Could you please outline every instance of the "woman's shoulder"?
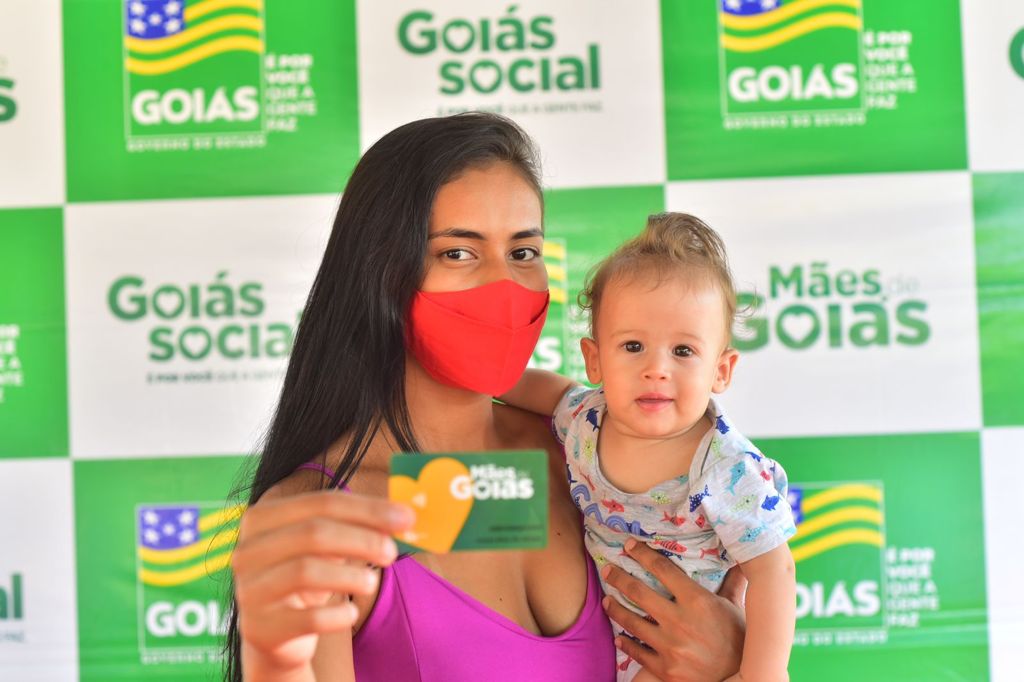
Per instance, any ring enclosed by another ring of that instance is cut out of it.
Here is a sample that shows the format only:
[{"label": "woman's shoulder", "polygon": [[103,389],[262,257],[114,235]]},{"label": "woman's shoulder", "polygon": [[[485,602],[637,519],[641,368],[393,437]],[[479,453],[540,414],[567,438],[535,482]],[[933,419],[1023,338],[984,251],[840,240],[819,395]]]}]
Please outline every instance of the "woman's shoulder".
[{"label": "woman's shoulder", "polygon": [[564,481],[564,477],[560,474],[565,468],[565,456],[562,447],[555,438],[551,430],[551,420],[533,413],[508,406],[496,406],[495,418],[502,449],[522,449],[543,450],[547,452],[550,470],[558,475],[556,480]]},{"label": "woman's shoulder", "polygon": [[[341,464],[343,454],[339,448],[331,448],[324,459],[325,464],[318,458],[311,462],[316,468],[298,468],[286,477],[269,488],[260,500],[278,499],[321,490],[329,488],[332,475]],[[387,472],[379,466],[375,457],[366,456],[355,475],[351,477],[345,487],[348,491],[366,495],[381,495],[386,489],[386,480]]]},{"label": "woman's shoulder", "polygon": [[328,479],[321,472],[304,469],[298,469],[285,478],[271,486],[260,498],[257,503],[290,497],[309,492],[315,491],[324,488]]}]

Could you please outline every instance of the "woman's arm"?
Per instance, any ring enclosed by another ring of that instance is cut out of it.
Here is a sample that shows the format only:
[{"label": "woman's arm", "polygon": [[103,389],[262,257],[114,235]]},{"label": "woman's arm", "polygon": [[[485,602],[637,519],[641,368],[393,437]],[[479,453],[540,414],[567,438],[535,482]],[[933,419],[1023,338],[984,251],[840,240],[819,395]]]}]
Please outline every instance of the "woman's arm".
[{"label": "woman's arm", "polygon": [[782,544],[774,549],[740,565],[749,582],[746,606],[747,628],[740,673],[728,679],[733,682],[786,682],[788,678],[787,668],[794,635],[795,623],[795,566],[788,544]]},{"label": "woman's arm", "polygon": [[683,571],[669,560],[644,544],[629,539],[625,548],[629,556],[655,576],[673,596],[671,600],[661,596],[619,568],[609,564],[601,570],[607,581],[657,621],[652,623],[607,596],[603,602],[609,616],[650,647],[646,647],[626,637],[616,637],[615,645],[637,661],[647,670],[664,682],[706,682],[710,680],[723,680],[739,670],[743,648],[745,627],[742,596],[745,583],[737,570],[731,571],[718,595],[711,593],[687,577]]},{"label": "woman's arm", "polygon": [[515,387],[498,398],[503,402],[514,407],[546,416],[551,416],[559,402],[566,392],[578,384],[570,379],[548,371],[532,369],[527,369]]}]

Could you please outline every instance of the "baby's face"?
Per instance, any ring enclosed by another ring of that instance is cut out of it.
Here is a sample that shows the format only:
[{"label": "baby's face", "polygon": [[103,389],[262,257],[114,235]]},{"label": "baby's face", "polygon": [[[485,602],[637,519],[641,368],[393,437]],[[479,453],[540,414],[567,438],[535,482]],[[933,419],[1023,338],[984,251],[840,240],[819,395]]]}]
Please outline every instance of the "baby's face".
[{"label": "baby's face", "polygon": [[707,427],[702,421],[712,392],[721,392],[728,386],[737,351],[726,349],[728,341],[722,295],[717,287],[700,279],[692,281],[677,277],[660,281],[642,277],[623,281],[613,280],[607,284],[600,303],[594,341],[585,340],[583,346],[590,381],[603,384],[607,402],[608,416],[623,433],[634,437],[664,439],[683,436],[696,428],[702,436]]}]

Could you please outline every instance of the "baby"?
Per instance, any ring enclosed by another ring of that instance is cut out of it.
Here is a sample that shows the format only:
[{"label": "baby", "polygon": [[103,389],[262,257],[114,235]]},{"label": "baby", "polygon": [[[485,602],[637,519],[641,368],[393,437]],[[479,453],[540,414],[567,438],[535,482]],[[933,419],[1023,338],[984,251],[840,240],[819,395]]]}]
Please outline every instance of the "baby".
[{"label": "baby", "polygon": [[[722,239],[697,217],[679,213],[652,215],[642,235],[624,244],[596,268],[580,301],[591,313],[591,337],[581,341],[588,379],[601,387],[592,390],[552,373],[528,369],[521,382],[501,399],[512,405],[553,416],[554,435],[565,445],[571,494],[584,516],[585,545],[599,567],[614,563],[667,597],[665,588],[622,550],[630,536],[664,554],[703,587],[717,593],[728,569],[737,563],[749,582],[747,597],[747,630],[740,672],[729,680],[785,680],[795,624],[795,571],[786,540],[796,532],[787,499],[785,471],[738,432],[711,396],[727,389],[739,354],[729,346],[736,297]],[[634,660],[618,650],[618,681],[656,679]],[[643,613],[607,583],[604,589],[637,613]]]}]

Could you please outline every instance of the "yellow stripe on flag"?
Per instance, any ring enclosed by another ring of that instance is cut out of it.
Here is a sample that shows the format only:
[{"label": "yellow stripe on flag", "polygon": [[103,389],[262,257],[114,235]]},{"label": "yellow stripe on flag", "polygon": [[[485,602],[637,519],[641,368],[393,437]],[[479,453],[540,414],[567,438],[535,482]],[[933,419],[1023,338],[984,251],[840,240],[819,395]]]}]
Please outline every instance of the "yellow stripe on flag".
[{"label": "yellow stripe on flag", "polygon": [[545,241],[543,245],[543,256],[563,260],[566,258],[566,250],[564,246],[558,243],[549,241]]},{"label": "yellow stripe on flag", "polygon": [[247,505],[245,504],[240,504],[235,506],[216,510],[201,516],[198,522],[198,528],[201,534],[209,530],[239,520]]},{"label": "yellow stripe on flag", "polygon": [[217,39],[170,58],[152,61],[135,59],[130,57],[126,59],[126,67],[129,72],[140,75],[159,75],[175,71],[208,58],[230,51],[247,51],[259,54],[263,52],[263,44],[261,40],[251,37],[235,36]]},{"label": "yellow stripe on flag", "polygon": [[261,0],[205,0],[194,5],[187,7],[184,13],[184,17],[187,24],[207,14],[228,8],[245,8],[258,11],[263,9],[263,4]]},{"label": "yellow stripe on flag", "polygon": [[804,499],[800,505],[805,514],[815,511],[820,508],[836,502],[854,499],[858,499],[880,503],[882,498],[882,493],[879,488],[864,484],[848,484],[827,490]]},{"label": "yellow stripe on flag", "polygon": [[727,35],[722,35],[722,46],[731,51],[738,52],[752,52],[765,50],[793,40],[809,33],[829,28],[848,28],[857,31],[861,26],[861,21],[859,17],[843,13],[827,13],[800,21],[770,33],[755,37],[746,38]]},{"label": "yellow stripe on flag", "polygon": [[856,544],[861,544],[882,547],[884,543],[884,539],[879,531],[864,529],[852,529],[834,533],[815,540],[810,541],[790,549],[795,562],[799,562],[839,547]]},{"label": "yellow stripe on flag", "polygon": [[855,506],[835,510],[807,520],[797,526],[797,533],[790,541],[801,539],[820,531],[843,523],[860,521],[874,524],[880,527],[884,521],[880,510],[867,507]]},{"label": "yellow stripe on flag", "polygon": [[562,265],[546,264],[546,267],[549,279],[561,282],[567,281],[567,275],[566,270]]},{"label": "yellow stripe on flag", "polygon": [[147,585],[163,587],[181,585],[206,577],[226,568],[230,562],[231,551],[227,551],[213,557],[205,562],[197,563],[186,568],[168,572],[156,571],[144,568],[139,570],[139,577],[143,583]]}]

